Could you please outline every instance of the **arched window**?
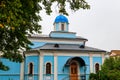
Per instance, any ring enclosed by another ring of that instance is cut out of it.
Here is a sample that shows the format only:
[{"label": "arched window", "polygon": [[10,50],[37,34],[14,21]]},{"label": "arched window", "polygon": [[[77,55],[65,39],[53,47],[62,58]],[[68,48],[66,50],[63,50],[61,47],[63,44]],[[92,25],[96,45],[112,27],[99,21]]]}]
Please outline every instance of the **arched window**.
[{"label": "arched window", "polygon": [[51,63],[47,63],[46,66],[46,74],[51,74]]},{"label": "arched window", "polygon": [[65,26],[62,22],[61,26],[61,30],[64,31],[65,29],[64,30]]},{"label": "arched window", "polygon": [[33,74],[33,63],[29,63],[29,68],[28,72],[29,70],[28,74],[31,75]]},{"label": "arched window", "polygon": [[95,66],[95,72],[96,74],[99,70],[99,63],[96,63]]}]

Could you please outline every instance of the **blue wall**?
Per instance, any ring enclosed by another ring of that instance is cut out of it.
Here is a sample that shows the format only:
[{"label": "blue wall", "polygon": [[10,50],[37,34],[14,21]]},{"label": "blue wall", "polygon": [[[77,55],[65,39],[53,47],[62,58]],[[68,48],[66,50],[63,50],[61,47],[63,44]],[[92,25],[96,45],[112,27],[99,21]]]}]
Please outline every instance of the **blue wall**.
[{"label": "blue wall", "polygon": [[[7,59],[1,59],[2,62],[5,62],[3,63],[10,67],[10,70],[8,71],[4,71],[0,70],[0,80],[10,80],[8,79],[16,80],[20,80],[20,65],[21,67],[20,63],[18,63],[12,62]],[[47,56],[47,55],[43,57],[43,80],[45,80],[46,76],[49,77],[51,77],[51,80],[54,80],[54,56],[50,55]],[[58,80],[62,80],[64,78],[69,79],[69,73],[70,75],[69,68],[70,67],[65,67],[64,65],[66,64],[67,60],[75,56],[58,56]],[[38,80],[39,76],[38,77],[39,69],[38,71],[39,67],[39,63],[40,64],[39,60],[39,56],[35,55],[30,55],[32,56],[27,56],[25,60],[25,64],[27,64],[23,67],[25,67],[25,80],[28,80],[28,65],[31,61],[34,65],[34,74],[33,76],[34,80]],[[90,72],[90,57],[88,56],[78,56],[84,60],[87,68],[86,69],[86,80],[88,80]],[[48,75],[46,75],[45,70],[45,66],[47,62],[50,62],[52,66],[52,74]],[[102,57],[97,56],[93,56],[93,67],[94,69],[94,64],[99,63],[101,66],[102,62]],[[80,74],[84,74],[84,67],[81,67],[80,65]]]},{"label": "blue wall", "polygon": [[[97,56],[93,57],[93,68],[94,68],[96,63],[99,63],[100,66],[102,65],[102,57],[97,57]],[[94,69],[93,69],[94,70]],[[95,72],[95,71],[94,72]]]},{"label": "blue wall", "polygon": [[67,61],[70,57],[71,56],[58,56],[58,80],[62,80],[64,78],[69,77],[69,68],[65,68],[65,66],[64,66]]},{"label": "blue wall", "polygon": [[59,23],[56,23],[55,28],[56,31],[59,31]]},{"label": "blue wall", "polygon": [[46,67],[46,63],[49,63],[47,62],[51,63],[52,67],[52,75],[54,72],[54,56],[44,56],[44,60],[43,69],[44,67],[43,71],[45,74],[46,69],[45,71]]},{"label": "blue wall", "polygon": [[93,58],[93,66],[95,63],[99,63],[101,66],[102,62],[102,57],[96,57],[98,56],[94,57]]},{"label": "blue wall", "polygon": [[[61,25],[58,23],[56,23],[55,27],[55,31],[63,31],[61,29]],[[65,25],[66,26],[64,31],[68,31],[68,24],[66,22]]]},{"label": "blue wall", "polygon": [[63,32],[59,33],[57,32],[55,33],[56,32],[50,34],[51,37],[60,38],[76,38],[76,34],[74,33],[61,33]]},{"label": "blue wall", "polygon": [[[60,80],[64,78],[68,79],[66,78],[70,79],[68,78],[70,73],[69,71],[69,67],[64,67],[65,64],[69,58],[72,58],[69,56],[58,56],[58,80]],[[84,69],[85,67],[81,66],[80,67],[80,75],[85,74],[89,76],[88,74],[90,73],[90,65],[89,56],[80,56],[80,58],[81,58],[85,61],[86,67],[86,72],[84,74]],[[88,77],[87,76],[87,78],[88,78]]]},{"label": "blue wall", "polygon": [[[54,80],[54,56],[44,56],[43,71],[44,76],[43,74],[43,76],[44,80],[46,80],[47,76],[48,77],[52,78],[49,80]],[[46,74],[46,63],[51,63],[52,67],[51,65],[52,70],[51,74]]]},{"label": "blue wall", "polygon": [[90,72],[90,57],[88,56],[81,56],[81,58],[85,61],[86,67],[86,74],[89,74]]},{"label": "blue wall", "polygon": [[11,74],[8,75],[4,75],[0,76],[0,80],[20,80],[20,76],[18,75],[14,75],[16,74],[10,75]]},{"label": "blue wall", "polygon": [[39,56],[33,56],[35,55],[31,56],[27,56],[25,60],[25,65],[26,63],[25,67],[25,71],[24,69],[25,73],[25,80],[29,80],[27,79],[28,77],[28,67],[29,63],[31,63],[32,62],[34,66],[34,75],[33,73],[34,78],[33,76],[34,80],[38,80],[38,73],[39,69],[38,71],[39,67],[38,69],[39,65]]},{"label": "blue wall", "polygon": [[20,63],[12,62],[7,59],[3,59],[3,57],[1,60],[4,64],[10,68],[8,71],[4,71],[0,70],[0,80],[9,80],[10,79],[15,80],[19,80],[20,78]]}]

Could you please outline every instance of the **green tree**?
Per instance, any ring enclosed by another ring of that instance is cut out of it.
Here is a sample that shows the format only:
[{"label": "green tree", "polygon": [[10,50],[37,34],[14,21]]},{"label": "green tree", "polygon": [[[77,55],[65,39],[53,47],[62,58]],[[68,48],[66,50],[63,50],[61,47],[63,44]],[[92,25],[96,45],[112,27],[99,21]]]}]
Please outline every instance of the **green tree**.
[{"label": "green tree", "polygon": [[89,78],[91,79],[89,80],[120,80],[120,57],[109,57],[111,58],[107,58],[101,68],[101,70],[97,73],[96,74],[92,73],[91,73]]},{"label": "green tree", "polygon": [[[40,11],[45,10],[48,15],[53,12],[52,11],[51,6],[54,4],[56,4],[59,10],[59,13],[64,13],[62,14],[68,15],[68,14],[65,7],[66,7],[66,3],[70,3],[69,4],[70,9],[75,11],[81,9],[89,9],[90,7],[86,1],[84,0],[0,0],[0,52],[1,50],[0,54],[2,55],[1,57],[9,59],[11,61],[18,62],[22,62],[24,59],[20,52],[21,51],[29,49],[29,45],[33,45],[32,44],[27,38],[27,36],[34,33],[34,32],[39,33],[40,33],[41,25],[38,24],[38,22],[42,20],[40,14],[39,16]],[[4,68],[2,68],[6,66],[1,62],[0,65],[0,69],[4,70],[8,69],[7,66]]]}]

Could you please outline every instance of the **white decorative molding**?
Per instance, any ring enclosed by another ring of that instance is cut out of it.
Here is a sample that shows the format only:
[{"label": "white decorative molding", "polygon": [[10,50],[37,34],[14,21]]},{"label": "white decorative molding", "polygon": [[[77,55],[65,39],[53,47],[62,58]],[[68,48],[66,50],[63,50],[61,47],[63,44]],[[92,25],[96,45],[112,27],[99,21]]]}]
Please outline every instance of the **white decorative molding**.
[{"label": "white decorative molding", "polygon": [[93,73],[93,53],[89,53],[90,59],[90,73]]},{"label": "white decorative molding", "polygon": [[93,52],[92,55],[93,53],[93,57],[101,57],[101,54],[103,53],[97,52]]},{"label": "white decorative molding", "polygon": [[61,31],[61,23],[59,21],[58,26],[58,31]]},{"label": "white decorative molding", "polygon": [[24,62],[21,63],[20,74],[20,80],[24,80]]},{"label": "white decorative molding", "polygon": [[38,56],[40,54],[38,50],[34,51],[31,51],[25,52],[25,56]]},{"label": "white decorative molding", "polygon": [[48,39],[50,40],[44,39],[37,39],[31,38],[30,41],[42,42],[49,43],[59,43],[57,42],[62,43],[75,44],[79,44],[83,43],[84,40],[76,40],[78,41],[74,40],[62,40],[50,39],[52,40]]},{"label": "white decorative molding", "polygon": [[39,78],[38,76],[39,80],[40,80],[40,65],[41,67],[40,60],[40,54],[39,56],[39,60],[38,63],[39,61],[38,66],[39,64],[38,68],[38,72]]},{"label": "white decorative molding", "polygon": [[56,24],[54,24],[54,31],[56,31]]},{"label": "white decorative molding", "polygon": [[43,80],[43,55],[44,54],[40,53],[39,58],[39,80]]},{"label": "white decorative molding", "polygon": [[58,68],[57,61],[58,63],[57,59],[57,55],[58,54],[54,53],[54,80],[57,80],[58,71],[57,73],[58,70],[56,69]]},{"label": "white decorative molding", "polygon": [[105,53],[102,53],[102,65],[104,63],[105,57]]},{"label": "white decorative molding", "polygon": [[68,52],[70,53],[57,53],[58,56],[89,56],[88,53],[82,53],[78,52],[80,53],[74,53],[76,52],[72,53]]},{"label": "white decorative molding", "polygon": [[58,56],[89,56],[88,52],[84,53],[80,52],[69,52],[69,53],[66,51],[57,52],[59,51],[53,51],[49,52],[51,51],[47,52],[49,51],[44,51],[44,54],[42,55],[53,56],[55,52],[57,55]]}]

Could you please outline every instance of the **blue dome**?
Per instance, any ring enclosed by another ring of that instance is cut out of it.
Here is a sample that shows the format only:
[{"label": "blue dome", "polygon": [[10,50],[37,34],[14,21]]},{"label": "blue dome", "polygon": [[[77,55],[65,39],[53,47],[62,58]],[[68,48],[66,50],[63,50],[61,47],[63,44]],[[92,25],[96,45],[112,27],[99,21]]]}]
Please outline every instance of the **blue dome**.
[{"label": "blue dome", "polygon": [[54,23],[63,22],[68,23],[68,19],[64,16],[62,15],[60,15],[56,17]]}]

